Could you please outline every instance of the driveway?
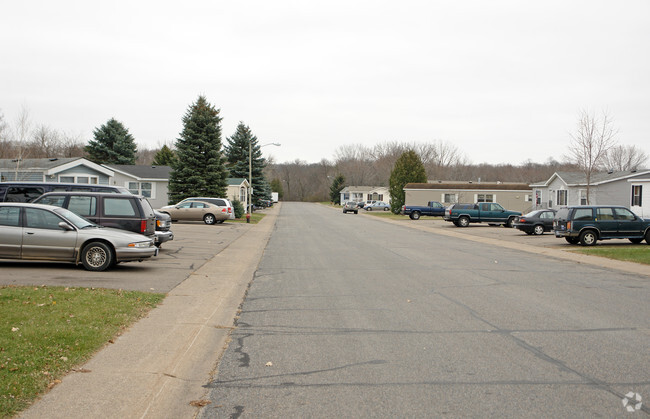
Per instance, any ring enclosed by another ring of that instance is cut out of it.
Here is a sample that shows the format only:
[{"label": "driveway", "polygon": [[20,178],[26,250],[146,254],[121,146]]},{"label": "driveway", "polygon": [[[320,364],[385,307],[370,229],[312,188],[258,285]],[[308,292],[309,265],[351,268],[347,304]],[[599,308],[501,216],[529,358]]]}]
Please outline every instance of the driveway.
[{"label": "driveway", "polygon": [[158,256],[142,262],[132,262],[121,264],[104,272],[88,272],[80,266],[66,263],[0,260],[0,285],[35,285],[107,288],[165,293],[171,290],[183,281],[193,272],[215,256],[249,229],[250,225],[235,223],[226,223],[208,226],[201,222],[174,223],[172,230],[175,236],[174,240],[164,243],[161,248]]}]

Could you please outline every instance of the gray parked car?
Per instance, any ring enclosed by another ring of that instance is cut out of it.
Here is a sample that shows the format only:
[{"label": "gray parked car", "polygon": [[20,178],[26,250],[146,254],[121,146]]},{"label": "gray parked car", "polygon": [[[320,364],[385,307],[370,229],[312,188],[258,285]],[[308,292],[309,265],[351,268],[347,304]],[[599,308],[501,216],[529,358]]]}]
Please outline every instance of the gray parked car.
[{"label": "gray parked car", "polygon": [[28,203],[0,203],[0,259],[13,259],[59,261],[71,262],[77,264],[81,263],[89,271],[103,271],[118,263],[143,260],[157,255],[158,251],[152,239],[143,235],[122,230],[102,227],[66,209],[54,206]]},{"label": "gray parked car", "polygon": [[352,212],[355,214],[359,213],[358,212],[358,208],[357,203],[352,201],[347,201],[343,206],[343,213]]}]

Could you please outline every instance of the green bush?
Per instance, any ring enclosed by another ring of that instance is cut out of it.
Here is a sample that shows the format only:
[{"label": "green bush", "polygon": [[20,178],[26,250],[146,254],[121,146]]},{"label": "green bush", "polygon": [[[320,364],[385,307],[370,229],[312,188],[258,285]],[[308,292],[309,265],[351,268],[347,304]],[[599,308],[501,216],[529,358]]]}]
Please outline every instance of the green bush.
[{"label": "green bush", "polygon": [[242,202],[238,200],[234,200],[232,203],[234,208],[235,216],[238,219],[243,217],[245,213],[245,210]]}]

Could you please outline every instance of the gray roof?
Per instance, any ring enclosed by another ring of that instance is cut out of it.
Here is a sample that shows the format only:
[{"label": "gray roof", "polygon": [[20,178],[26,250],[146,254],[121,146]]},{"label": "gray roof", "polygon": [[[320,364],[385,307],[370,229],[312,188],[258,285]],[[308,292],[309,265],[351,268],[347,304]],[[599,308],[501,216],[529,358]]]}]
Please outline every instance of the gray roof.
[{"label": "gray roof", "polygon": [[[80,157],[76,157],[72,158],[48,158],[26,159],[21,160],[19,166],[22,169],[50,169],[73,161],[83,159]],[[5,169],[15,169],[17,162],[12,159],[0,159],[0,168]]]},{"label": "gray roof", "polygon": [[[596,172],[592,173],[591,178],[591,185],[595,185],[642,176],[650,174],[650,170],[637,170],[635,171]],[[554,178],[558,177],[568,186],[573,186],[586,185],[587,183],[585,172],[555,172],[548,180],[532,184],[531,186],[547,186]]]},{"label": "gray roof", "polygon": [[127,165],[105,164],[103,166],[113,170],[126,173],[138,178],[145,179],[169,179],[171,170],[171,166],[138,165]]}]

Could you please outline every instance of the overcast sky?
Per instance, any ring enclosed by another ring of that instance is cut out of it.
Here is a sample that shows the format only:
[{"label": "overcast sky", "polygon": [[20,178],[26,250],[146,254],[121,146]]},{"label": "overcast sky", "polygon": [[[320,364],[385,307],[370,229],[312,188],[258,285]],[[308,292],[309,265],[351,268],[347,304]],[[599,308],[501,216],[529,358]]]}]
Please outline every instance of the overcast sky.
[{"label": "overcast sky", "polygon": [[264,155],[272,155],[277,162],[332,160],[338,147],[349,144],[373,145],[391,141],[420,142],[441,141],[456,145],[472,163],[521,163],[529,159],[543,164],[550,156],[561,161],[582,108],[597,114],[606,111],[614,120],[619,144],[636,145],[650,155],[650,1],[483,1],[338,1],[109,1],[3,1],[0,16],[0,110],[11,124],[25,108],[32,122],[92,139],[92,131],[113,116],[129,129],[139,145],[153,148],[174,142],[182,129],[181,117],[200,94],[221,110],[224,140],[234,132],[239,120],[248,125],[261,143],[280,142],[282,147],[264,147]]}]

